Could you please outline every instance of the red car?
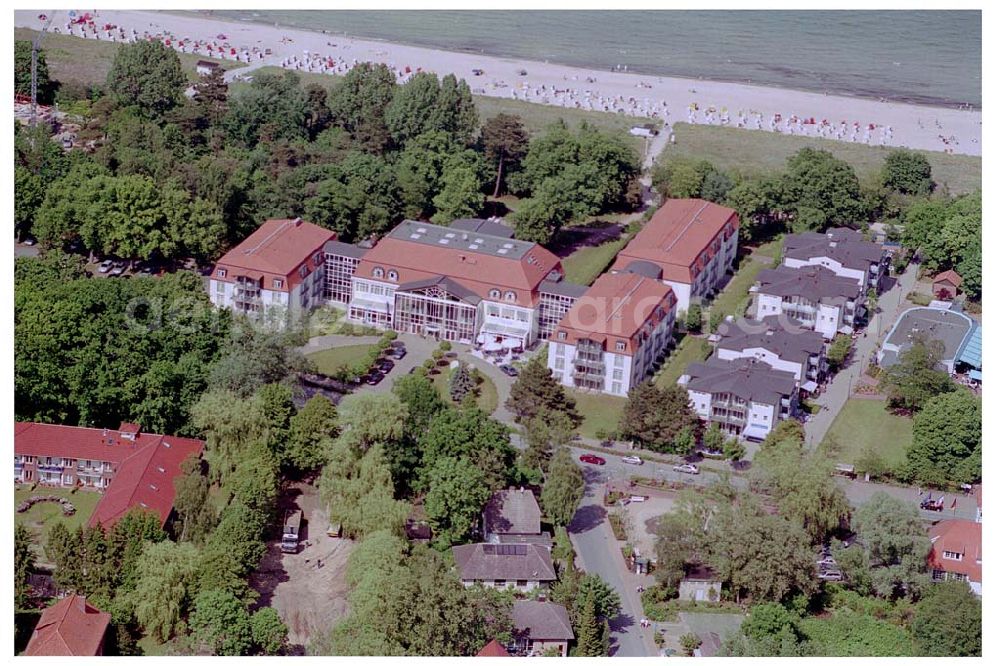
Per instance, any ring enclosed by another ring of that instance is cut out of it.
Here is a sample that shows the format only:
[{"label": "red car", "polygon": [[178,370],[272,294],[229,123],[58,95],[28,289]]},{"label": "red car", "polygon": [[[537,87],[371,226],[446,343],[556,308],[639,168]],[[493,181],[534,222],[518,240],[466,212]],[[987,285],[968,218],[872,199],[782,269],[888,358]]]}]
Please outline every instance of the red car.
[{"label": "red car", "polygon": [[580,460],[583,462],[596,465],[605,465],[607,461],[603,458],[595,455],[589,454],[585,454],[580,456]]}]

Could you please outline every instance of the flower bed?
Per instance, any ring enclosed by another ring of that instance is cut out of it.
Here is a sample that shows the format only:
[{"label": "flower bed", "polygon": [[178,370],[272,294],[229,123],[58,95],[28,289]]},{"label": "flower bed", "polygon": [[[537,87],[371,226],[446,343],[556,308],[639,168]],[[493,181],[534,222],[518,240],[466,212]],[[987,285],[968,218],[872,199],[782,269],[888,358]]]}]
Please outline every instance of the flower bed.
[{"label": "flower bed", "polygon": [[60,504],[63,514],[70,517],[76,513],[76,509],[74,505],[66,499],[53,495],[40,496],[32,496],[18,505],[16,511],[21,513],[28,511],[34,504],[42,502],[56,502]]}]

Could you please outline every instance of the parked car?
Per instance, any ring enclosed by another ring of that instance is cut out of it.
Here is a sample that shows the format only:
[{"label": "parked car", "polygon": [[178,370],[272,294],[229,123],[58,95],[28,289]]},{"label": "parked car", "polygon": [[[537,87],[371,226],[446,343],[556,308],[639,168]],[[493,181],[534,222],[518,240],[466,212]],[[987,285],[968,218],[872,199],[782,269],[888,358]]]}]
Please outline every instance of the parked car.
[{"label": "parked car", "polygon": [[843,580],[843,574],[838,570],[827,570],[819,573],[818,578],[824,581],[838,582]]},{"label": "parked car", "polygon": [[110,260],[105,260],[100,263],[98,267],[98,272],[103,273],[108,273],[114,266],[114,262]]},{"label": "parked car", "polygon": [[697,466],[693,464],[680,464],[682,465],[677,465],[672,468],[675,472],[690,474],[696,475],[699,474],[699,470]]},{"label": "parked car", "polygon": [[603,458],[595,455],[589,454],[585,454],[580,456],[580,460],[585,463],[596,465],[605,465],[607,461]]},{"label": "parked car", "polygon": [[369,385],[376,385],[384,379],[385,375],[380,372],[377,371],[369,373],[365,378],[365,383]]},{"label": "parked car", "polygon": [[150,265],[144,265],[141,269],[136,275],[143,276],[151,276],[155,274],[154,268]]},{"label": "parked car", "polygon": [[621,458],[622,463],[637,465],[642,465],[643,461],[640,457],[636,456],[626,456]]},{"label": "parked car", "polygon": [[835,559],[831,555],[826,555],[821,559],[817,560],[816,564],[821,567],[835,567],[837,563]]},{"label": "parked car", "polygon": [[110,276],[121,276],[124,272],[126,268],[126,264],[123,262],[116,262],[113,267],[110,271]]},{"label": "parked car", "polygon": [[926,498],[921,501],[920,508],[924,510],[942,512],[944,507],[944,498],[943,496],[937,500]]},{"label": "parked car", "polygon": [[499,366],[499,369],[505,374],[510,377],[517,377],[519,373],[517,369],[513,366],[506,364]]},{"label": "parked car", "polygon": [[26,246],[33,246],[37,243],[35,239],[31,237],[27,237],[22,243]]},{"label": "parked car", "polygon": [[386,358],[381,360],[378,364],[378,370],[386,374],[392,370],[395,365],[394,361]]},{"label": "parked car", "polygon": [[406,355],[407,351],[405,347],[396,347],[391,350],[390,355],[393,359],[399,360],[403,359]]}]

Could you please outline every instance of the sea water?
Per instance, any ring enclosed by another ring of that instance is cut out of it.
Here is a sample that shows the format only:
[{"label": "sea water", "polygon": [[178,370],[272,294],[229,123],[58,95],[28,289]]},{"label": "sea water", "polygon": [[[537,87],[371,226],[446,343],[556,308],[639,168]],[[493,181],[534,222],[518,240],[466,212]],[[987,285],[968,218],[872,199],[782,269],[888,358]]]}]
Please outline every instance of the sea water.
[{"label": "sea water", "polygon": [[936,105],[981,104],[981,13],[977,11],[483,11],[318,11],[214,10],[213,16],[260,22],[443,49],[609,70],[616,67],[640,74],[700,78]]}]

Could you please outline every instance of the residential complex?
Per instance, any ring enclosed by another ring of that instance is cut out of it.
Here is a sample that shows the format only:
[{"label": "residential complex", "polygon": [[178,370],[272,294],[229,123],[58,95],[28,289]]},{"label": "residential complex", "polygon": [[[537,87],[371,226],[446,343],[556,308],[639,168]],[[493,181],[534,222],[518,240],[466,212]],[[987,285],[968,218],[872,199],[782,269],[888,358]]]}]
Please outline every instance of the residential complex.
[{"label": "residential complex", "polygon": [[789,325],[788,321],[778,317],[768,317],[761,321],[745,319],[721,324],[718,330],[719,339],[715,348],[715,355],[722,360],[749,358],[765,363],[774,369],[793,373],[800,386],[808,391],[815,390],[817,384],[822,381],[826,373],[826,343],[821,333]]},{"label": "residential complex", "polygon": [[601,275],[563,317],[548,345],[548,366],[557,380],[564,385],[622,396],[649,374],[656,359],[663,353],[670,342],[676,311],[676,301],[671,287],[653,278],[629,271]]},{"label": "residential complex", "polygon": [[678,383],[686,388],[695,412],[705,422],[718,424],[726,433],[745,439],[763,440],[780,420],[795,415],[798,403],[798,384],[794,373],[774,369],[764,363],[746,357],[728,361],[712,357],[707,362],[690,364]]},{"label": "residential complex", "polygon": [[543,301],[550,300],[555,308],[566,296],[557,283],[564,277],[558,257],[537,244],[421,222],[404,221],[363,255],[354,273],[348,315],[350,320],[377,327],[438,337],[442,339],[467,343],[503,344],[512,348],[525,348],[549,334],[548,325],[542,327],[539,316]]},{"label": "residential complex", "polygon": [[720,288],[737,255],[739,218],[734,210],[700,199],[668,199],[618,255],[612,267],[613,272],[635,271],[663,281],[672,288],[679,311],[686,311],[692,303],[713,293]]},{"label": "residential complex", "polygon": [[833,228],[824,233],[814,232],[807,232],[789,235],[784,238],[783,251],[783,265],[792,268],[811,266],[821,266],[831,271],[838,276],[854,279],[858,284],[863,294],[867,294],[869,288],[878,288],[888,266],[889,255],[879,244],[865,240],[861,232],[845,228]]},{"label": "residential complex", "polygon": [[159,514],[161,525],[165,524],[172,511],[175,491],[173,481],[180,473],[181,462],[190,455],[200,456],[204,446],[204,441],[142,432],[137,424],[122,423],[118,430],[79,427],[16,421],[14,441],[14,478],[16,483],[38,483],[44,486],[92,488],[104,492],[90,519],[89,525],[109,528],[131,509],[137,507]]},{"label": "residential complex", "polygon": [[783,265],[775,269],[765,269],[759,273],[756,285],[750,289],[754,296],[753,315],[756,320],[779,314],[794,320],[804,327],[820,332],[828,341],[838,333],[851,334],[858,323],[864,318],[864,293],[861,286],[855,278],[841,276],[824,266],[812,265],[794,268]]},{"label": "residential complex", "polygon": [[295,318],[321,304],[324,300],[326,255],[323,249],[326,243],[337,238],[335,233],[297,218],[292,220],[268,220],[241,243],[227,253],[216,263],[209,281],[209,295],[213,304],[255,318],[281,323]]}]

